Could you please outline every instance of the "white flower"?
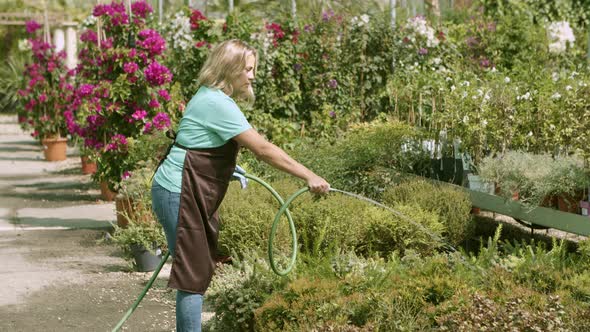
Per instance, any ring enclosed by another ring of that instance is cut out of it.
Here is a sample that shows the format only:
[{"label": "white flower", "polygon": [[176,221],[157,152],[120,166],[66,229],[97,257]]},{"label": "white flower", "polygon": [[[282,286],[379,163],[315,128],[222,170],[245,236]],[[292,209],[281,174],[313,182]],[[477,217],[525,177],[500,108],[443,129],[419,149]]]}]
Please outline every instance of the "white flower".
[{"label": "white flower", "polygon": [[426,37],[428,47],[434,47],[438,46],[439,42],[435,35],[435,30],[429,26],[426,20],[423,16],[416,16],[407,20],[406,27],[413,31],[417,34]]},{"label": "white flower", "polygon": [[510,81],[511,81],[509,77],[505,77],[504,82],[506,83],[510,83]]},{"label": "white flower", "polygon": [[462,96],[462,98],[466,98],[468,95],[469,94],[465,91],[463,91]]},{"label": "white flower", "polygon": [[368,24],[370,20],[370,17],[366,14],[364,14],[360,16],[360,20],[366,24]]},{"label": "white flower", "polygon": [[556,127],[552,124],[550,126],[551,131],[552,129],[553,131]]},{"label": "white flower", "polygon": [[575,38],[573,31],[567,21],[561,21],[557,22],[553,22],[549,25],[547,29],[549,40],[551,41],[549,45],[549,51],[553,53],[560,53],[564,52],[567,48],[568,42],[570,47],[574,44]]},{"label": "white flower", "polygon": [[568,91],[572,89],[572,86],[568,85],[565,87],[566,91]]},{"label": "white flower", "polygon": [[551,99],[556,99],[556,100],[561,98],[561,95],[557,92],[551,96]]},{"label": "white flower", "polygon": [[554,82],[558,81],[559,77],[559,74],[557,72],[553,72],[552,75],[552,79]]},{"label": "white flower", "polygon": [[442,60],[440,58],[436,57],[437,58],[433,58],[432,61],[435,65],[439,65],[440,64]]},{"label": "white flower", "polygon": [[464,86],[468,87],[470,86],[470,82],[468,81],[464,81],[459,83],[460,86]]},{"label": "white flower", "polygon": [[445,79],[448,83],[448,81],[452,81],[452,78],[448,77],[445,78]]},{"label": "white flower", "polygon": [[469,116],[465,115],[462,121],[463,121],[464,124],[467,124],[469,121]]},{"label": "white flower", "polygon": [[497,70],[495,66],[493,68],[492,66],[491,72],[493,72],[493,73],[497,72]]},{"label": "white flower", "polygon": [[482,122],[482,126],[485,127],[487,126],[488,122],[488,121],[484,119]]},{"label": "white flower", "polygon": [[579,73],[575,71],[573,71],[570,76],[570,79],[574,79]]},{"label": "white flower", "polygon": [[482,96],[483,95],[483,91],[481,89],[477,89],[477,96]]},{"label": "white flower", "polygon": [[23,39],[18,41],[18,49],[21,51],[26,51],[31,50],[32,46],[32,45],[28,39]]},{"label": "white flower", "polygon": [[486,92],[484,98],[484,100],[489,100],[491,98],[489,92]]},{"label": "white flower", "polygon": [[580,81],[579,84],[580,85],[578,86],[587,87],[587,83],[583,82],[585,81]]},{"label": "white flower", "polygon": [[528,137],[532,137],[533,135],[532,131],[528,131],[530,132],[527,134]]},{"label": "white flower", "polygon": [[450,91],[454,91],[456,88],[453,84],[450,89],[452,90]]}]

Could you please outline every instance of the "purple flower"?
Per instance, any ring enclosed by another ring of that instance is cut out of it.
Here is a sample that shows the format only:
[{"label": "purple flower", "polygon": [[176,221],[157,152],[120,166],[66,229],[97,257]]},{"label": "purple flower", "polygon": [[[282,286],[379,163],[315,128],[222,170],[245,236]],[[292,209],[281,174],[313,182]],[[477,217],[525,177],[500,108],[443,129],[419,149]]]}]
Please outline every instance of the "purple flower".
[{"label": "purple flower", "polygon": [[144,119],[147,115],[147,113],[145,110],[141,109],[136,109],[134,113],[132,114],[132,118],[139,121],[140,120]]},{"label": "purple flower", "polygon": [[39,95],[38,99],[40,103],[45,103],[43,102],[47,101],[47,95],[43,93],[40,95]]},{"label": "purple flower", "polygon": [[132,3],[131,7],[132,11],[133,14],[138,16],[142,18],[146,18],[148,14],[153,12],[153,7],[152,9],[151,5],[144,1],[139,1]]},{"label": "purple flower", "polygon": [[313,25],[305,25],[304,27],[304,31],[308,33],[313,31],[314,29]]},{"label": "purple flower", "polygon": [[95,31],[90,29],[85,30],[80,36],[80,40],[84,42],[90,42],[94,44],[97,44],[97,35]]},{"label": "purple flower", "polygon": [[153,99],[149,102],[149,106],[152,108],[158,108],[160,107],[160,103],[155,99]]},{"label": "purple flower", "polygon": [[329,114],[329,115],[331,118],[335,118],[336,114],[334,111],[331,111]]},{"label": "purple flower", "polygon": [[150,133],[152,129],[152,124],[151,122],[147,122],[144,127],[143,132],[145,134]]},{"label": "purple flower", "polygon": [[172,80],[172,75],[167,67],[160,64],[156,61],[150,63],[144,71],[145,79],[153,86],[159,86],[167,83]]},{"label": "purple flower", "polygon": [[98,17],[99,17],[106,14],[107,15],[112,15],[113,10],[110,5],[104,4],[98,4],[100,5],[96,5],[93,10],[93,16]]},{"label": "purple flower", "polygon": [[158,95],[163,99],[166,101],[170,101],[171,98],[167,90],[162,89],[158,91]]},{"label": "purple flower", "polygon": [[91,84],[83,84],[78,88],[77,95],[80,97],[84,97],[88,96],[94,92],[95,86]]},{"label": "purple flower", "polygon": [[25,24],[27,33],[32,34],[36,31],[42,27],[41,25],[34,20],[32,20],[25,22]]},{"label": "purple flower", "polygon": [[484,58],[480,60],[480,66],[484,68],[486,68],[490,67],[491,63],[489,59],[485,58]]},{"label": "purple flower", "polygon": [[169,117],[166,113],[160,112],[154,117],[153,122],[153,126],[159,130],[162,130],[166,128],[170,127],[170,121]]},{"label": "purple flower", "polygon": [[123,65],[123,70],[127,73],[132,74],[138,70],[139,68],[139,66],[134,62],[128,62]]},{"label": "purple flower", "polygon": [[421,48],[418,50],[418,54],[420,55],[424,55],[428,54],[428,50],[425,48]]},{"label": "purple flower", "polygon": [[302,67],[302,66],[300,63],[296,63],[294,66],[294,70],[297,72],[301,71]]},{"label": "purple flower", "polygon": [[124,171],[121,178],[123,180],[131,177],[132,173],[128,171]]},{"label": "purple flower", "polygon": [[115,150],[120,150],[125,147],[128,143],[127,139],[124,135],[120,134],[116,134],[111,137],[111,143],[107,144],[106,151]]},{"label": "purple flower", "polygon": [[328,87],[329,87],[333,89],[337,88],[338,84],[337,80],[335,79],[331,79],[328,83]]},{"label": "purple flower", "polygon": [[471,36],[467,38],[466,41],[467,46],[470,48],[476,47],[479,43],[479,42],[476,37]]},{"label": "purple flower", "polygon": [[140,40],[137,44],[149,52],[151,56],[157,55],[161,55],[165,48],[165,40],[154,30],[150,29],[146,29],[139,32],[138,36]]},{"label": "purple flower", "polygon": [[496,23],[494,22],[490,22],[492,23],[488,23],[487,28],[487,30],[491,32],[495,32],[496,30]]}]

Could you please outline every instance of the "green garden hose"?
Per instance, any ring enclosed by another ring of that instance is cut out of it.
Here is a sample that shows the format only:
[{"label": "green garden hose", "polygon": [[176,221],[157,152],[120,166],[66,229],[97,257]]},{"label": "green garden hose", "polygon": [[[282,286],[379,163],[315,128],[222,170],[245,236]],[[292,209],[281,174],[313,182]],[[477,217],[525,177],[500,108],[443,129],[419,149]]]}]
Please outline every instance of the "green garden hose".
[{"label": "green garden hose", "polygon": [[[295,226],[288,208],[295,199],[310,189],[306,187],[302,188],[289,197],[285,203],[282,198],[269,184],[257,177],[248,174],[244,174],[245,177],[259,183],[269,191],[281,205],[274,219],[269,237],[268,250],[269,261],[272,269],[277,275],[284,276],[288,274],[294,267],[296,260],[298,243]],[[290,231],[292,236],[292,252],[290,261],[286,268],[282,270],[278,268],[273,256],[273,245],[276,232],[282,214],[286,214],[289,224]],[[442,244],[452,252],[458,251],[455,248],[442,239],[437,235],[429,231],[425,227],[399,212],[374,200],[349,192],[333,188],[331,188],[330,192],[337,192],[355,198],[366,201],[389,211],[402,219],[411,223],[416,226]],[[169,251],[164,257],[144,289],[137,299],[112,331],[114,332],[118,331],[135,310],[145,296],[155,280],[169,256]]]}]

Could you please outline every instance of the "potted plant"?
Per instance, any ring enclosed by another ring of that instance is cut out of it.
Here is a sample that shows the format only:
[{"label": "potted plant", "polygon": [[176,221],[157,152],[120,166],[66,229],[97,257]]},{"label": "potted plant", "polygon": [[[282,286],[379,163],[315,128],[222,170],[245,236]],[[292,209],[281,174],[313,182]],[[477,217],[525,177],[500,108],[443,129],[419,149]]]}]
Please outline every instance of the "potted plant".
[{"label": "potted plant", "polygon": [[557,205],[560,210],[566,212],[577,213],[579,203],[584,197],[584,193],[590,184],[590,171],[584,167],[583,161],[575,156],[569,156],[567,157],[558,157],[553,163],[552,171],[546,179],[546,181],[549,185],[552,194],[557,197]]},{"label": "potted plant", "polygon": [[[45,158],[49,161],[58,161],[66,159],[66,137],[67,131],[64,116],[64,112],[73,99],[73,87],[69,82],[74,73],[68,70],[65,64],[65,52],[56,52],[54,46],[41,38],[29,38],[32,57],[32,62],[27,65],[24,74],[27,84],[26,88],[18,93],[25,107],[19,112],[18,117],[22,128],[26,130],[32,130],[32,136],[40,140],[43,145]],[[42,27],[36,21],[30,21],[26,23],[27,32],[33,34]]]},{"label": "potted plant", "polygon": [[170,127],[171,119],[170,114],[175,112],[174,103],[168,89],[168,84],[172,78],[170,70],[158,62],[166,48],[166,42],[159,33],[149,27],[152,22],[151,7],[146,1],[136,1],[131,4],[132,15],[128,13],[128,8],[119,2],[96,5],[92,13],[96,21],[100,23],[101,31],[96,34],[96,26],[90,26],[81,33],[82,46],[80,51],[75,99],[67,113],[68,129],[83,139],[85,147],[94,150],[99,156],[97,170],[92,179],[101,184],[103,198],[114,198],[110,193],[116,193],[120,188],[120,184],[126,173],[133,170],[137,167],[129,157],[129,145],[134,139],[154,131],[165,131]]},{"label": "potted plant", "polygon": [[166,249],[166,239],[162,228],[160,224],[152,220],[145,222],[131,222],[125,228],[116,226],[113,238],[114,243],[123,250],[125,259],[133,262],[134,269],[139,272],[147,272],[155,270],[161,260],[162,255],[162,251]]}]

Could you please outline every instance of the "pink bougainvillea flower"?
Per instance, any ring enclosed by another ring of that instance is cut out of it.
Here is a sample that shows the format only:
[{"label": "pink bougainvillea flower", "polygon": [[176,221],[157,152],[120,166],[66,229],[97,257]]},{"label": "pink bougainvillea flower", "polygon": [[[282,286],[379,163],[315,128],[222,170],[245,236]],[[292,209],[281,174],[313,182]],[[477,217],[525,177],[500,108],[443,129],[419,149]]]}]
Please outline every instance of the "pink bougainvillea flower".
[{"label": "pink bougainvillea flower", "polygon": [[153,86],[160,86],[164,84],[169,83],[172,79],[172,75],[168,68],[160,64],[156,60],[148,65],[144,71],[145,76],[147,81]]},{"label": "pink bougainvillea flower", "polygon": [[160,112],[154,117],[153,122],[153,126],[159,130],[162,130],[167,128],[170,127],[170,119],[168,115],[166,113]]},{"label": "pink bougainvillea flower", "polygon": [[128,171],[124,171],[121,178],[123,179],[123,180],[131,177],[132,175],[132,173]]},{"label": "pink bougainvillea flower", "polygon": [[138,109],[132,114],[132,118],[138,121],[144,119],[147,115],[147,111],[146,111],[142,109]]},{"label": "pink bougainvillea flower", "polygon": [[160,103],[155,99],[153,99],[149,102],[149,106],[152,108],[158,108],[160,107]]},{"label": "pink bougainvillea flower", "polygon": [[140,40],[137,44],[142,48],[146,50],[151,56],[161,55],[165,48],[165,41],[163,37],[159,33],[154,30],[150,29],[146,29],[139,32],[138,36]]},{"label": "pink bougainvillea flower", "polygon": [[127,73],[132,74],[136,72],[139,68],[139,66],[134,62],[128,62],[123,65],[123,70]]},{"label": "pink bougainvillea flower", "polygon": [[32,34],[36,31],[42,27],[39,23],[34,20],[30,20],[30,21],[25,22],[26,32],[30,34]]},{"label": "pink bougainvillea flower", "polygon": [[166,101],[170,101],[171,98],[167,90],[162,89],[158,91],[158,95],[163,99]]},{"label": "pink bougainvillea flower", "polygon": [[131,7],[133,15],[135,15],[145,19],[146,18],[148,14],[153,12],[153,10],[152,6],[145,1],[139,1],[132,3]]}]

